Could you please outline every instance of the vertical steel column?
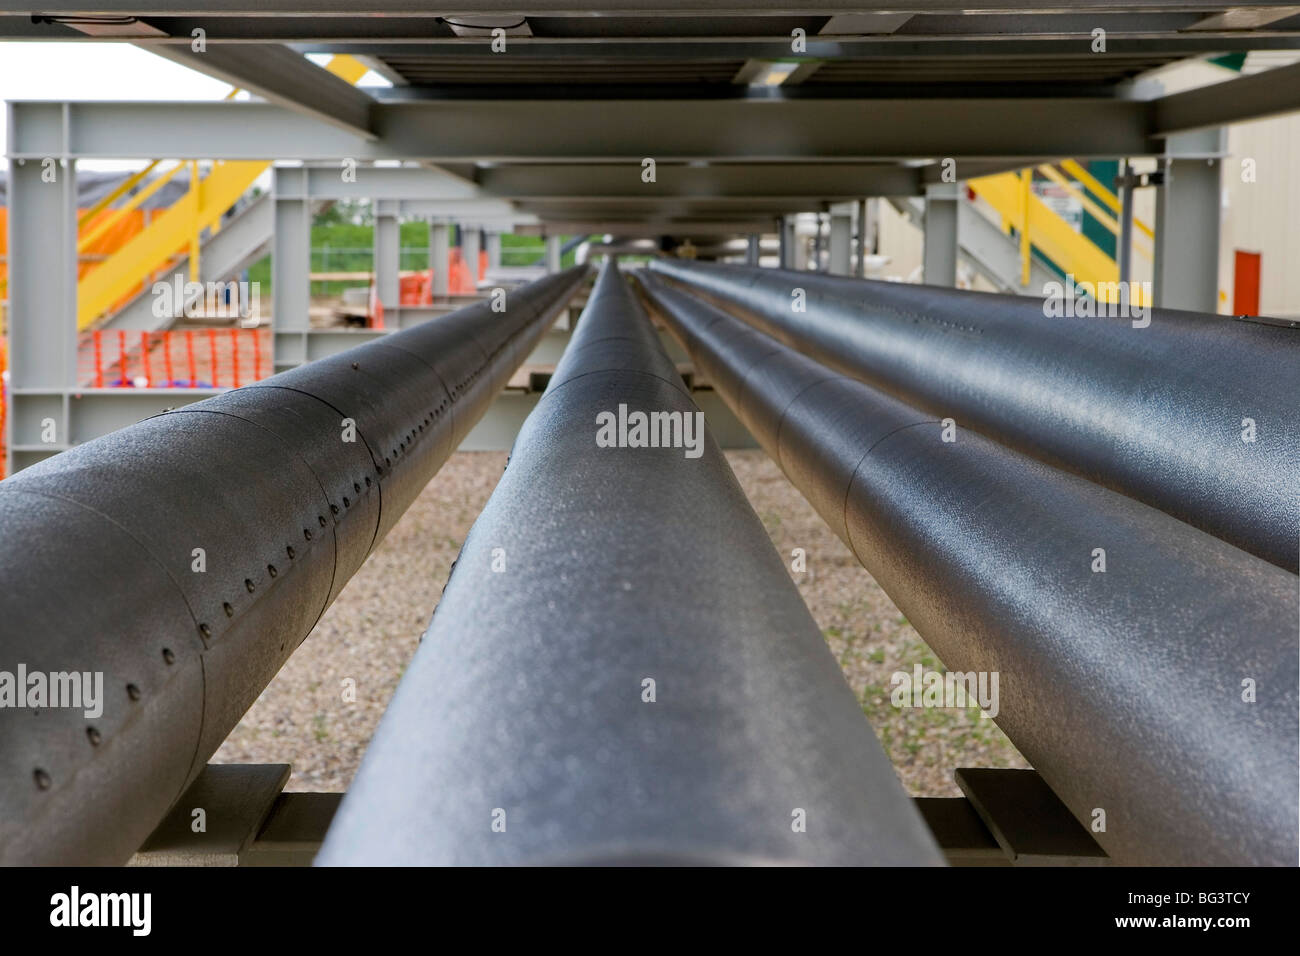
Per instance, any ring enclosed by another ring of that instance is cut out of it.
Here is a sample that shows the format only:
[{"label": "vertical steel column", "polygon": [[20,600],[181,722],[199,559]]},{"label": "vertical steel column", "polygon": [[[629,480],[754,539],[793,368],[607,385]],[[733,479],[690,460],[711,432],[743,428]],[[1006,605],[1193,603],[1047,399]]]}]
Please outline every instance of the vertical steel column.
[{"label": "vertical steel column", "polygon": [[857,208],[857,225],[858,235],[856,268],[855,275],[859,278],[865,277],[866,269],[866,259],[870,252],[870,232],[868,220],[868,200],[864,198],[858,201]]},{"label": "vertical steel column", "polygon": [[749,234],[746,249],[746,264],[753,266],[758,266],[760,257],[760,236],[757,234]]},{"label": "vertical steel column", "polygon": [[924,221],[923,280],[925,284],[952,288],[956,286],[957,268],[957,205],[958,195],[956,182],[927,185],[926,190]]},{"label": "vertical steel column", "polygon": [[837,275],[849,275],[851,270],[851,241],[852,223],[849,215],[833,212],[829,217],[829,245],[828,272]]},{"label": "vertical steel column", "polygon": [[810,267],[810,243],[803,237],[799,236],[798,223],[798,217],[793,217],[790,224],[790,229],[792,264],[791,268],[797,271],[807,271]]},{"label": "vertical steel column", "polygon": [[431,265],[433,271],[432,293],[436,297],[446,297],[449,292],[449,253],[450,249],[449,236],[450,226],[443,222],[430,222],[430,233]]},{"label": "vertical steel column", "polygon": [[306,169],[301,168],[275,168],[273,174],[274,230],[272,248],[272,324],[274,335],[274,368],[276,373],[308,362],[307,335],[309,328],[310,283],[311,203],[307,193]]},{"label": "vertical steel column", "polygon": [[1128,160],[1124,159],[1120,162],[1121,203],[1120,228],[1117,255],[1120,281],[1123,289],[1124,303],[1127,304],[1131,297],[1128,288],[1131,278],[1132,254],[1132,236],[1134,212],[1134,189],[1132,168]]},{"label": "vertical steel column", "polygon": [[[77,385],[77,187],[74,161],[51,158],[44,160],[14,160],[9,167],[9,293],[8,329],[10,380],[10,406],[6,421],[7,475],[70,447],[70,421],[67,392]],[[11,123],[11,136],[18,135]]]},{"label": "vertical steel column", "polygon": [[546,235],[545,240],[545,255],[546,269],[548,273],[558,272],[561,268],[562,254],[561,236],[557,235]]},{"label": "vertical steel column", "polygon": [[460,227],[462,254],[472,283],[476,288],[479,278],[479,264],[481,244],[481,238],[480,229],[476,226],[465,226]]},{"label": "vertical steel column", "polygon": [[378,299],[386,310],[400,307],[400,229],[398,217],[398,203],[391,200],[377,200],[374,204],[373,269],[375,288]]},{"label": "vertical steel column", "polygon": [[1208,312],[1218,312],[1219,245],[1221,222],[1221,176],[1222,158],[1226,150],[1226,132],[1221,127],[1168,137],[1163,164],[1164,180],[1157,193],[1154,281],[1154,302],[1157,307]]},{"label": "vertical steel column", "polygon": [[487,231],[485,238],[485,245],[488,260],[487,265],[489,269],[496,269],[500,267],[501,261],[502,238],[500,233],[495,231]]}]

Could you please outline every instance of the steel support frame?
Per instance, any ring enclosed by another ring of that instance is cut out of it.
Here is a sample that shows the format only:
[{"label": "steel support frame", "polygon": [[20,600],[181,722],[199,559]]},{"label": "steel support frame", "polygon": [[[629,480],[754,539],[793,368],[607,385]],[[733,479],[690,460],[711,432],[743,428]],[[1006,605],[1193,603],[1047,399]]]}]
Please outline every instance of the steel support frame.
[{"label": "steel support frame", "polygon": [[513,212],[508,203],[479,197],[476,187],[451,174],[422,167],[356,167],[350,176],[340,175],[340,167],[319,165],[298,167],[278,166],[273,169],[274,234],[272,262],[275,372],[340,352],[383,333],[378,330],[311,328],[308,315],[310,300],[310,227],[314,205],[320,201],[369,198],[375,202],[374,269],[377,295],[385,310],[385,326],[395,331],[429,320],[446,311],[446,306],[403,306],[400,301],[400,219],[418,217],[431,219],[430,251],[434,272],[434,297],[442,301],[448,296],[449,220],[494,224],[508,230],[516,221],[533,219]]}]

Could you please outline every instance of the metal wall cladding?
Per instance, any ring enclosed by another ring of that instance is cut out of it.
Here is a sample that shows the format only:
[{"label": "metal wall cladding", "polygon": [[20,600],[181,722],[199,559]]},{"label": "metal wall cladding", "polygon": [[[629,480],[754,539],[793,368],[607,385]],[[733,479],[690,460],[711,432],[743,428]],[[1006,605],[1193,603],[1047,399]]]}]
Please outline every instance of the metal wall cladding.
[{"label": "metal wall cladding", "polygon": [[[682,448],[597,447],[598,415],[619,410],[695,414],[695,407],[650,326],[614,271],[607,266],[548,390],[520,433],[505,475],[466,542],[433,621],[379,729],[317,861],[325,865],[724,862],[935,864],[941,861],[930,835],[902,789],[789,576],[711,436],[705,438],[701,458],[687,458]],[[794,810],[806,812],[807,831],[792,828]],[[647,677],[655,682],[655,702],[643,700]],[[505,832],[492,829],[496,812],[504,813]]]},{"label": "metal wall cladding", "polygon": [[[453,426],[451,394],[438,370],[498,382],[517,353],[504,346],[486,354],[478,341],[536,338],[586,277],[578,268],[513,293],[521,307],[507,325],[471,334],[489,315],[474,309],[365,346],[139,423],[33,466],[0,484],[0,571],[9,587],[0,597],[0,669],[104,672],[104,714],[91,721],[78,709],[29,711],[0,707],[0,863],[123,863],[148,835],[393,524],[487,406],[490,393],[461,404],[461,426]],[[344,418],[355,422],[355,441],[348,441]]]},{"label": "metal wall cladding", "polygon": [[[825,364],[941,417],[949,417],[1019,451],[1125,493],[1295,573],[1300,565],[1300,423],[1293,398],[1300,389],[1300,331],[1192,312],[1151,310],[1149,326],[1137,328],[1129,318],[1048,318],[1042,300],[768,269],[662,261],[653,268],[737,309],[740,317]],[[1246,418],[1254,423],[1256,441],[1242,441]],[[795,289],[806,293],[806,309],[795,309]]]},{"label": "metal wall cladding", "polygon": [[[646,287],[658,311],[681,332],[728,401],[872,574],[952,671],[1000,674],[998,724],[1090,831],[1096,808],[1106,813],[1106,830],[1093,836],[1120,863],[1288,864],[1295,859],[1296,754],[1297,577],[1147,505],[1026,457],[961,427],[945,436],[944,424],[846,376],[818,382],[810,359],[783,347],[755,368],[752,328],[697,299],[651,280]],[[1245,701],[1245,679],[1271,691]],[[1093,572],[1097,547],[1106,550],[1106,572]],[[772,393],[787,405],[775,427]]]}]

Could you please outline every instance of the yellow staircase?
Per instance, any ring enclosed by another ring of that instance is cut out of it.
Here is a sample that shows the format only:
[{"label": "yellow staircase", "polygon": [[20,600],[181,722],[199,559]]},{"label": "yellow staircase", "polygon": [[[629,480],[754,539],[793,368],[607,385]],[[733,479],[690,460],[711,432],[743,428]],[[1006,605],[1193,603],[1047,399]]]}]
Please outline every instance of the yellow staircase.
[{"label": "yellow staircase", "polygon": [[[190,187],[187,193],[79,281],[77,292],[79,330],[91,326],[140,285],[146,277],[165,266],[183,249],[188,251],[190,280],[199,281],[200,234],[206,229],[218,229],[221,218],[270,166],[270,161],[218,161],[201,180],[197,162],[190,162]],[[116,199],[143,180],[161,161],[156,160],[147,168],[126,181],[81,218],[79,226],[95,223],[79,237],[79,248],[88,246],[119,219],[158,189],[184,165],[183,161],[157,178],[107,218],[98,215]],[[324,68],[354,86],[368,70],[366,66],[351,56],[336,55]]]},{"label": "yellow staircase", "polygon": [[[1032,192],[1033,168],[968,180],[969,188],[997,213],[1004,233],[1016,232],[1020,246],[1022,270],[1021,285],[1028,286],[1031,257],[1036,250],[1080,284],[1087,283],[1102,302],[1119,302],[1119,263],[1064,220]],[[1118,236],[1120,226],[1116,215],[1122,210],[1119,198],[1075,160],[1063,160],[1058,166],[1040,165],[1036,170],[1044,177],[1061,187],[1110,232]],[[1147,305],[1145,291],[1135,284],[1129,301],[1136,306]],[[1148,225],[1135,218],[1134,229],[1151,240],[1155,234]],[[1150,257],[1150,251],[1135,242],[1134,247],[1140,254]],[[1070,177],[1083,185],[1085,190],[1077,189]],[[1100,198],[1101,203],[1094,201],[1088,192]]]}]

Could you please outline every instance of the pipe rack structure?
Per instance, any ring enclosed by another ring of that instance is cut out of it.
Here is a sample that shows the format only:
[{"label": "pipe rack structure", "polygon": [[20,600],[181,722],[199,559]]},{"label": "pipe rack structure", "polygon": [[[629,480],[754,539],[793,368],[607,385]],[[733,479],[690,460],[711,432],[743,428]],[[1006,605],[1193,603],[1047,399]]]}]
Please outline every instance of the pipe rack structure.
[{"label": "pipe rack structure", "polygon": [[[116,864],[125,862],[152,831],[343,587],[473,425],[587,276],[581,266],[509,292],[504,313],[482,303],[240,389],[152,418],[44,461],[0,483],[0,566],[4,668],[84,691],[99,699],[83,707],[0,708],[0,864]],[[102,694],[94,694],[95,675],[102,675]]]},{"label": "pipe rack structure", "polygon": [[1294,864],[1297,852],[1297,577],[1154,508],[1013,451],[822,366],[708,303],[648,274],[642,278],[649,299],[738,416],[900,608],[951,671],[1000,674],[999,726],[1112,858],[1122,864]]},{"label": "pipe rack structure", "polygon": [[[322,865],[780,862],[933,865],[942,860],[926,827],[904,792],[816,625],[640,306],[611,261],[605,266],[558,369],[515,443],[505,475],[465,542],[432,623],[386,712],[316,861]],[[679,424],[674,440],[638,447],[632,436],[640,414]],[[598,428],[612,417],[630,422],[627,444],[598,441]],[[694,452],[686,436],[697,421]]]},{"label": "pipe rack structure", "polygon": [[1142,318],[1046,318],[1042,299],[737,266],[709,265],[663,259],[652,264],[657,271],[735,309],[740,316],[782,342],[843,373],[944,418],[948,416],[1012,448],[1136,498],[1292,572],[1300,571],[1300,419],[1295,410],[1300,388],[1300,330],[1197,313],[1157,309]]}]

